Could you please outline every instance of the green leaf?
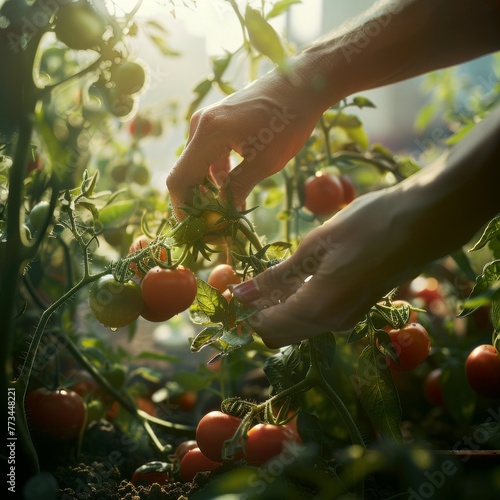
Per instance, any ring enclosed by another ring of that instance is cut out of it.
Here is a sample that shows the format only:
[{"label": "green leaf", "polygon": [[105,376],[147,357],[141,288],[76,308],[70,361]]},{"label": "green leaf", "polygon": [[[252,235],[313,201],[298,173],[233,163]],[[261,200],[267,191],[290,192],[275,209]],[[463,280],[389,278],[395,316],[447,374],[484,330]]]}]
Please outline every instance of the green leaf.
[{"label": "green leaf", "polygon": [[192,371],[177,371],[173,376],[173,380],[179,384],[185,391],[198,391],[203,389],[206,387],[208,380],[207,378]]},{"label": "green leaf", "polygon": [[478,250],[482,248],[492,239],[500,236],[500,215],[498,215],[489,222],[480,238],[473,247],[469,250],[470,252]]},{"label": "green leaf", "polygon": [[228,66],[231,60],[232,54],[228,52],[225,57],[218,57],[212,59],[212,65],[214,76],[215,81],[219,82],[224,73]]},{"label": "green leaf", "polygon": [[281,14],[287,10],[294,4],[302,3],[301,2],[301,0],[280,0],[274,4],[272,8],[266,16],[265,15],[266,19],[270,19],[277,16]]},{"label": "green leaf", "polygon": [[357,324],[356,325],[351,332],[348,338],[348,343],[353,343],[360,340],[366,336],[368,332],[368,325],[366,321],[362,321]]},{"label": "green leaf", "polygon": [[385,321],[394,328],[400,328],[407,324],[409,320],[410,314],[410,308],[409,304],[403,304],[397,307],[387,305],[378,303],[374,307],[378,313],[382,316]]},{"label": "green leaf", "polygon": [[422,132],[430,123],[433,119],[437,112],[437,106],[432,102],[431,102],[421,107],[416,117],[414,126],[417,132]]},{"label": "green leaf", "polygon": [[491,318],[493,326],[495,332],[500,332],[500,290],[497,290],[494,295],[491,302]]},{"label": "green leaf", "polygon": [[402,413],[398,394],[392,379],[391,372],[383,355],[372,342],[362,352],[359,358],[358,371],[360,395],[362,404],[370,418],[376,430],[382,437],[401,445],[403,441],[400,426]]},{"label": "green leaf", "polygon": [[247,5],[245,13],[245,22],[251,44],[256,50],[270,59],[277,65],[282,68],[287,67],[287,55],[285,49],[279,36],[271,25],[264,19],[259,11]]},{"label": "green leaf", "polygon": [[179,56],[180,54],[179,52],[175,50],[170,48],[167,44],[164,38],[162,37],[150,34],[149,36],[151,40],[157,47],[163,55],[168,56]]},{"label": "green leaf", "polygon": [[327,332],[327,333],[317,336],[311,341],[312,348],[316,350],[316,354],[319,362],[323,370],[330,370],[333,365],[336,349],[336,342],[334,334],[331,332]]},{"label": "green leaf", "polygon": [[273,208],[277,206],[281,203],[284,198],[285,194],[281,187],[278,187],[267,190],[265,193],[265,196],[263,201],[262,206],[266,208]]},{"label": "green leaf", "polygon": [[376,108],[376,105],[369,99],[365,97],[361,96],[357,96],[352,99],[352,104],[360,108],[360,109],[365,108]]},{"label": "green leaf", "polygon": [[282,351],[266,359],[263,369],[270,383],[274,387],[278,387],[285,388],[293,385],[293,373],[300,363],[300,355],[296,346],[290,346]]},{"label": "green leaf", "polygon": [[475,271],[474,271],[472,267],[469,259],[463,250],[464,249],[459,249],[451,254],[451,256],[462,272],[471,280],[475,280],[477,275]]},{"label": "green leaf", "polygon": [[126,224],[135,211],[137,206],[137,200],[123,200],[103,207],[99,212],[99,220],[102,224],[104,228],[120,227]]},{"label": "green leaf", "polygon": [[227,301],[219,291],[204,281],[196,277],[197,283],[197,293],[195,301],[191,307],[190,312],[196,310],[208,318],[211,322],[216,323],[226,320],[230,315],[230,310]]},{"label": "green leaf", "polygon": [[478,308],[482,303],[475,306],[471,305],[470,301],[477,299],[489,298],[497,291],[500,278],[500,260],[496,260],[489,263],[484,266],[482,274],[477,277],[474,287],[464,305],[464,310],[459,315],[459,317],[463,317],[469,314]]},{"label": "green leaf", "polygon": [[340,112],[334,117],[333,122],[334,125],[345,129],[355,128],[356,129],[362,126],[361,120],[355,115],[342,113]]},{"label": "green leaf", "polygon": [[461,141],[472,129],[475,125],[475,122],[470,121],[470,122],[464,125],[455,133],[449,137],[444,141],[445,144],[449,146],[453,145]]},{"label": "green leaf", "polygon": [[217,341],[222,334],[223,330],[223,325],[210,325],[201,331],[193,340],[190,348],[191,352],[198,352],[203,348]]}]

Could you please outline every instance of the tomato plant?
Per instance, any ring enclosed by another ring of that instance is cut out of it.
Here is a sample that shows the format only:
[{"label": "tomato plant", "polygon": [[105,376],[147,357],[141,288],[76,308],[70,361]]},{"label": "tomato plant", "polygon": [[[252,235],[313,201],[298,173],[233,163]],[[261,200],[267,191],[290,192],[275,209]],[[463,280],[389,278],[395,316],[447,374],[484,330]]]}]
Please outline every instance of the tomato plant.
[{"label": "tomato plant", "polygon": [[295,432],[287,425],[257,424],[248,431],[245,449],[246,462],[251,465],[259,466],[276,456],[280,455],[285,449],[285,443],[298,443],[300,442]]},{"label": "tomato plant", "polygon": [[80,395],[73,391],[69,390],[52,390],[42,387],[34,390],[28,393],[25,400],[25,409],[26,415],[30,429],[54,440],[68,440],[78,437],[82,429],[86,419],[86,407]]},{"label": "tomato plant", "polygon": [[235,272],[232,266],[228,264],[220,264],[211,270],[211,271],[207,279],[208,284],[219,290],[222,294],[225,292],[230,284],[237,284],[241,282],[241,277],[237,274]]},{"label": "tomato plant", "polygon": [[476,393],[482,396],[490,398],[500,398],[500,357],[496,348],[490,344],[484,344],[478,346],[471,351],[466,360],[465,364],[467,380],[469,384]]},{"label": "tomato plant", "polygon": [[112,68],[111,77],[115,84],[116,93],[120,94],[129,95],[134,94],[142,90],[146,82],[146,75],[144,67],[135,61],[125,60]]},{"label": "tomato plant", "polygon": [[399,364],[391,359],[388,360],[390,368],[397,371],[403,371],[412,370],[423,363],[427,358],[430,351],[430,339],[427,330],[419,323],[409,323],[402,328],[396,328],[386,327],[386,328],[395,351],[398,355],[399,359]]},{"label": "tomato plant", "polygon": [[208,458],[201,452],[200,448],[194,448],[187,451],[181,461],[180,466],[180,472],[182,480],[186,482],[192,481],[198,472],[212,471],[222,465],[221,462],[214,461]]},{"label": "tomato plant", "polygon": [[151,311],[157,314],[162,315],[168,319],[188,308],[195,299],[197,291],[197,285],[195,275],[187,268],[180,266],[174,269],[168,269],[156,266],[149,270],[141,282],[142,294],[144,302]]},{"label": "tomato plant", "polygon": [[[151,254],[146,255],[141,259],[146,267],[151,267],[155,265],[154,262],[153,257],[161,261],[166,262],[167,260],[167,253],[164,247],[155,248],[151,247]],[[135,238],[129,247],[128,254],[130,256],[142,251],[146,249],[150,244],[152,240],[148,236],[141,234]],[[136,262],[131,262],[130,267],[138,277],[143,278],[145,274],[141,270]]]},{"label": "tomato plant", "polygon": [[131,281],[124,283],[120,283],[111,275],[106,275],[95,282],[92,286],[89,293],[89,305],[95,317],[103,324],[111,328],[117,328],[127,326],[138,318],[143,308],[143,301],[140,287],[135,282]]},{"label": "tomato plant", "polygon": [[332,176],[325,174],[319,174],[307,179],[304,185],[304,206],[311,212],[316,215],[329,215],[339,209],[344,202],[344,194],[342,186],[337,177]]},{"label": "tomato plant", "polygon": [[223,447],[225,441],[233,437],[241,422],[241,419],[216,410],[205,414],[198,423],[196,431],[196,440],[201,451],[206,457],[214,461],[222,461]]}]

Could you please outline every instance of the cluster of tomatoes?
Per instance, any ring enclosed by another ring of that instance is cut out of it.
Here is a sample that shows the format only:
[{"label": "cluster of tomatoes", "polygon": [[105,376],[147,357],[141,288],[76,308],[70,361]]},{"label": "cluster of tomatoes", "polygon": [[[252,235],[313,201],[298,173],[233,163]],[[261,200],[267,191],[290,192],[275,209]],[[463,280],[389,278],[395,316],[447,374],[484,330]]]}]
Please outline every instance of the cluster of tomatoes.
[{"label": "cluster of tomatoes", "polygon": [[[191,270],[180,265],[175,267],[164,267],[154,262],[167,263],[166,250],[159,246],[158,255],[152,256],[146,255],[143,260],[153,262],[153,266],[143,273],[143,268],[133,261],[129,264],[135,274],[135,278],[121,284],[113,275],[106,275],[95,282],[90,289],[89,298],[89,305],[95,317],[103,324],[113,329],[129,325],[140,316],[149,321],[156,322],[166,321],[189,307],[194,301],[197,291],[197,284],[195,275]],[[129,255],[145,250],[150,242],[148,237],[142,235],[134,240],[129,249]]]},{"label": "cluster of tomatoes", "polygon": [[[172,456],[173,464],[155,462],[143,465],[135,471],[131,482],[135,484],[158,482],[165,483],[173,478],[175,469],[179,471],[181,481],[188,482],[193,480],[197,473],[215,470],[223,464],[225,443],[232,439],[243,421],[239,418],[216,410],[205,414],[199,421],[196,431],[196,439],[184,441],[178,445]],[[260,466],[285,452],[288,446],[303,444],[292,419],[289,423],[280,425],[259,423],[251,427],[247,433],[242,451],[237,453],[233,460],[243,460],[250,466]]]},{"label": "cluster of tomatoes", "polygon": [[332,214],[348,204],[356,198],[356,190],[350,178],[346,175],[331,175],[327,173],[319,172],[317,174],[307,179],[304,185],[304,207],[308,209],[313,214],[321,216],[327,216]]}]

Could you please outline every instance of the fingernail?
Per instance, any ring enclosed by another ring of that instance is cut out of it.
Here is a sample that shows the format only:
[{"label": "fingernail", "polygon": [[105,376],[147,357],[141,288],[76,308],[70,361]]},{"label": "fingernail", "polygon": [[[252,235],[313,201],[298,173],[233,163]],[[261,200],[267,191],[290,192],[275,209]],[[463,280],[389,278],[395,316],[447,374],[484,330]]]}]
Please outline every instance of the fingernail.
[{"label": "fingernail", "polygon": [[262,294],[255,280],[248,280],[236,285],[230,286],[230,288],[233,294],[240,302],[245,303],[250,303],[262,297]]}]

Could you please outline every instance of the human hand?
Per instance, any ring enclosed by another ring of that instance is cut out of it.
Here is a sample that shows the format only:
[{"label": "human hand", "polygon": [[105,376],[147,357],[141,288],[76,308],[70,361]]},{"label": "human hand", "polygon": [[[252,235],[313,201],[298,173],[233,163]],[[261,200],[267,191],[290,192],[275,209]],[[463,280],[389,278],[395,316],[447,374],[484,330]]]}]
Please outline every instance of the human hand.
[{"label": "human hand", "polygon": [[[213,105],[197,111],[191,119],[189,135],[185,149],[167,177],[167,185],[176,216],[181,220],[187,215],[180,207],[193,202],[194,191],[209,175],[218,187],[222,187],[222,195],[230,191],[236,207],[244,206],[245,199],[259,181],[281,170],[293,156],[298,153],[311,133],[323,110],[311,91],[303,91],[299,74],[287,75],[274,70],[244,88]],[[230,151],[238,153],[243,159],[234,169],[230,169]]]},{"label": "human hand", "polygon": [[273,348],[295,343],[328,331],[340,331],[352,328],[382,296],[408,278],[418,274],[418,255],[421,249],[413,239],[413,221],[406,219],[404,227],[398,223],[401,204],[395,203],[393,190],[382,190],[361,196],[322,225],[308,233],[292,256],[248,281],[233,287],[233,294],[239,301],[255,306],[258,311],[248,322],[262,338],[266,345]]}]

